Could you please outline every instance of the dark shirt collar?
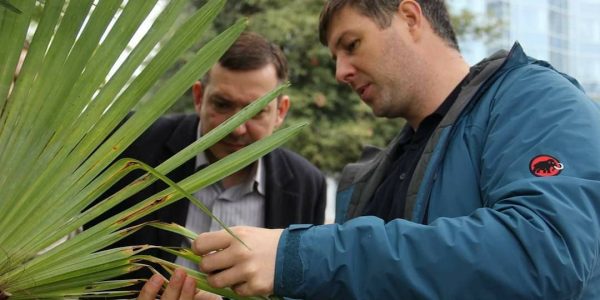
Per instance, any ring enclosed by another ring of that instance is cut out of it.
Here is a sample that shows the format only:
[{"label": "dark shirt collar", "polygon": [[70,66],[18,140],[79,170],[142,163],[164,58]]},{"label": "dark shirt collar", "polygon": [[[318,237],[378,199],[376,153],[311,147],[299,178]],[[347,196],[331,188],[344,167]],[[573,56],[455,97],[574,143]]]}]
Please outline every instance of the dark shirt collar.
[{"label": "dark shirt collar", "polygon": [[448,112],[457,98],[462,88],[468,81],[469,76],[467,75],[452,91],[447,97],[434,112],[425,118],[423,120],[419,125],[419,127],[416,132],[412,129],[412,139],[419,141],[423,139],[428,139],[444,117]]},{"label": "dark shirt collar", "polygon": [[406,197],[411,180],[419,160],[430,138],[441,121],[448,112],[457,98],[462,88],[467,82],[464,78],[455,88],[435,111],[424,119],[416,132],[407,124],[403,129],[402,136],[392,153],[391,164],[387,172],[386,177],[377,189],[370,202],[366,206],[363,213],[365,215],[374,215],[388,221],[398,218],[403,218],[405,209]]},{"label": "dark shirt collar", "polygon": [[420,129],[427,119],[435,118],[441,120],[448,112],[457,98],[462,88],[467,82],[468,76],[461,80],[461,81],[452,91],[436,110],[431,114],[423,120],[419,127]]}]

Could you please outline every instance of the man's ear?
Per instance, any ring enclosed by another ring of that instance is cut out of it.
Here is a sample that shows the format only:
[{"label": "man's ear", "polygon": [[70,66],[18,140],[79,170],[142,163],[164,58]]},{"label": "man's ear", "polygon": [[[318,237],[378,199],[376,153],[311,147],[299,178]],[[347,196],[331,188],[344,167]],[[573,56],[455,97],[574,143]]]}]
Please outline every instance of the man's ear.
[{"label": "man's ear", "polygon": [[422,33],[421,31],[423,27],[424,23],[422,11],[420,5],[417,1],[411,0],[405,0],[400,3],[398,7],[398,15],[406,24],[411,35],[415,40],[419,39]]},{"label": "man's ear", "polygon": [[194,108],[199,117],[200,115],[202,104],[204,88],[201,82],[197,81],[193,84],[192,89],[192,93],[194,104]]},{"label": "man's ear", "polygon": [[281,99],[273,101],[278,101],[277,109],[277,113],[275,127],[276,128],[280,127],[283,123],[285,119],[287,113],[290,107],[291,103],[291,102],[288,95],[281,95]]}]

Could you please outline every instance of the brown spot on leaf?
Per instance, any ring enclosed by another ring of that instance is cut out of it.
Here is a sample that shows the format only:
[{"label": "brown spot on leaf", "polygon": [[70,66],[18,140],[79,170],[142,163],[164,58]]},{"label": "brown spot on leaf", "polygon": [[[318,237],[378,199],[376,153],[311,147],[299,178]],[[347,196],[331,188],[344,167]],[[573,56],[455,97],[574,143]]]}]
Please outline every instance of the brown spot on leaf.
[{"label": "brown spot on leaf", "polygon": [[148,180],[149,178],[150,180],[150,174],[147,174],[137,179],[133,182],[131,183],[134,184],[138,184],[143,183],[143,182]]},{"label": "brown spot on leaf", "polygon": [[137,165],[139,163],[135,162],[127,162],[126,166],[125,166],[126,168]]},{"label": "brown spot on leaf", "polygon": [[138,210],[131,213],[131,214],[127,215],[116,222],[116,224],[119,224],[124,223],[129,220],[137,216],[138,215],[142,214],[153,207],[158,205],[166,201],[171,197],[167,195],[160,198],[156,199],[151,203],[149,205],[145,206]]}]

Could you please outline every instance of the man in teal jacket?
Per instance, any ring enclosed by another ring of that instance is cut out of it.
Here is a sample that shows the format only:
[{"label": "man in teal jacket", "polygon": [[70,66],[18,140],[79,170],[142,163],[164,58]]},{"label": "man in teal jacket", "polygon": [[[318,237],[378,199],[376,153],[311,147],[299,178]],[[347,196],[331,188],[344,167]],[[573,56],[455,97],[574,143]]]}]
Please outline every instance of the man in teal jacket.
[{"label": "man in teal jacket", "polygon": [[510,52],[500,52],[470,68],[460,55],[444,3],[440,0],[369,1],[329,0],[321,15],[321,40],[330,50],[336,63],[336,78],[350,85],[377,116],[407,119],[407,126],[385,151],[368,151],[360,162],[346,166],[338,191],[338,224],[317,226],[296,224],[282,231],[241,227],[233,229],[249,245],[250,251],[224,232],[201,234],[194,244],[194,251],[204,257],[199,268],[209,274],[208,282],[215,287],[231,286],[241,295],[276,295],[307,299],[600,299],[600,108],[584,94],[574,79],[558,72],[546,63],[528,58],[517,43]]}]

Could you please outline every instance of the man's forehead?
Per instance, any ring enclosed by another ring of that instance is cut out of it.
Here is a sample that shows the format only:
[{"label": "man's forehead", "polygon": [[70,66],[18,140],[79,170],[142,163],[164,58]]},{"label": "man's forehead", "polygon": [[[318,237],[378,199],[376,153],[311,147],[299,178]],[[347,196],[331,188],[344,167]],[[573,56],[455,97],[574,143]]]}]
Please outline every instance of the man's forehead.
[{"label": "man's forehead", "polygon": [[331,54],[335,57],[335,51],[337,51],[340,46],[340,43],[345,35],[353,32],[360,29],[361,25],[355,24],[356,17],[363,16],[362,14],[350,5],[347,5],[341,9],[333,14],[329,23],[329,27],[327,31],[327,46],[330,50]]},{"label": "man's forehead", "polygon": [[345,6],[340,9],[332,14],[328,23],[328,27],[326,31],[326,33],[327,47],[332,48],[335,44],[339,38],[340,33],[337,32],[341,30],[340,25],[340,20],[342,13],[348,8]]},{"label": "man's forehead", "polygon": [[220,81],[210,81],[205,88],[205,95],[210,101],[215,100],[232,102],[244,106],[257,100],[275,88],[275,86],[266,85],[260,86],[249,83],[241,83],[237,84],[231,81]]}]

